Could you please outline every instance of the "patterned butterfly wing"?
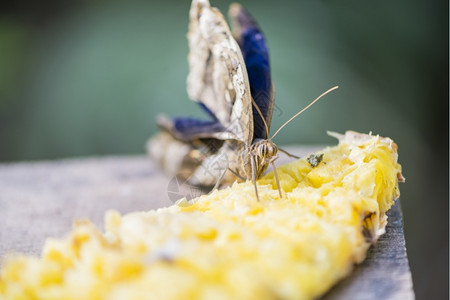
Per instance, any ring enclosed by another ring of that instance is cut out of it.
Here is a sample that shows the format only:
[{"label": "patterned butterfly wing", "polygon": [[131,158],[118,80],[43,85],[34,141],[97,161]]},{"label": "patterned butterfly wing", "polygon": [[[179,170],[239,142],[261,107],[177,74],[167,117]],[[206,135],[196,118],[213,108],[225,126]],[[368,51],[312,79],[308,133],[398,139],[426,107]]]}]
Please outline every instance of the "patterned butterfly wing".
[{"label": "patterned butterfly wing", "polygon": [[[188,58],[190,71],[187,80],[187,89],[189,97],[205,106],[219,123],[223,125],[227,132],[233,134],[235,139],[249,145],[253,137],[253,120],[252,115],[250,87],[244,60],[239,46],[233,37],[225,19],[218,9],[211,7],[208,1],[202,0],[194,0],[191,5],[189,31],[187,35],[189,43],[190,52]],[[225,135],[224,139],[229,139],[229,135]]]},{"label": "patterned butterfly wing", "polygon": [[[240,5],[235,3],[230,6],[229,15],[233,31],[233,35],[240,47],[245,63],[249,79],[251,94],[265,121],[263,121],[255,106],[253,106],[253,119],[254,123],[253,140],[258,139],[268,139],[274,104],[274,90],[271,78],[269,56],[267,44],[264,35],[256,22],[244,8]],[[265,122],[268,128],[266,130]]]},{"label": "patterned butterfly wing", "polygon": [[[264,37],[258,25],[243,7],[238,4],[231,4],[229,12],[229,16],[233,30],[233,38],[221,13],[204,1],[200,2],[194,1],[192,5],[190,15],[191,19],[188,36],[190,48],[189,60],[190,70],[187,82],[188,93],[191,98],[198,102],[211,118],[207,121],[188,118],[174,118],[170,127],[177,137],[186,140],[190,140],[207,136],[225,140],[234,139],[242,141],[248,146],[255,139],[267,139],[270,127],[274,103],[273,85],[271,80],[268,48]],[[248,91],[261,112],[264,122],[256,108],[248,99]],[[252,106],[252,114],[248,113]],[[239,44],[237,49],[235,40]]]}]

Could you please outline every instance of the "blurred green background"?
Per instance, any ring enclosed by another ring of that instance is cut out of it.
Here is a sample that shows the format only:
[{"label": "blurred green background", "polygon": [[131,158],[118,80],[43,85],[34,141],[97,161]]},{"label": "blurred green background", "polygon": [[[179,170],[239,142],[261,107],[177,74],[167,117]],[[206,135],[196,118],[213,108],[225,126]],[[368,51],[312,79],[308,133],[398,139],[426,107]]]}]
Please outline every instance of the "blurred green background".
[{"label": "blurred green background", "polygon": [[[276,87],[276,107],[271,129],[276,129],[294,113],[331,86],[339,85],[340,89],[329,95],[284,129],[276,138],[277,144],[334,144],[335,140],[326,135],[326,129],[341,132],[349,129],[391,137],[398,143],[400,158],[407,182],[401,186],[407,246],[417,299],[448,299],[448,16],[448,1],[370,1],[353,0],[331,1],[247,1],[241,2],[259,22],[266,35],[270,49],[273,79]],[[156,132],[155,117],[160,112],[176,115],[202,115],[197,106],[187,98],[185,84],[188,71],[186,34],[190,1],[103,1],[57,0],[29,1],[5,1],[0,6],[0,161],[37,160],[93,155],[143,153],[146,139]],[[225,13],[230,1],[213,1]]]}]

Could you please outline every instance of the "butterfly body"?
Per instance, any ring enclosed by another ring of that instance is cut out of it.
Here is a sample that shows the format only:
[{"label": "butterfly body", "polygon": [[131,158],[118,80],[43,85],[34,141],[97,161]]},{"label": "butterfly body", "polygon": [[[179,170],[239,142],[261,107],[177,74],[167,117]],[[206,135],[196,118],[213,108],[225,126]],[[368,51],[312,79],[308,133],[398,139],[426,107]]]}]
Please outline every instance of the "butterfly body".
[{"label": "butterfly body", "polygon": [[264,174],[268,167],[268,165],[278,158],[277,154],[278,148],[273,142],[267,139],[257,139],[248,147],[244,147],[240,150],[238,150],[238,168],[234,171],[240,176],[245,179],[252,179],[253,173],[256,180]]}]

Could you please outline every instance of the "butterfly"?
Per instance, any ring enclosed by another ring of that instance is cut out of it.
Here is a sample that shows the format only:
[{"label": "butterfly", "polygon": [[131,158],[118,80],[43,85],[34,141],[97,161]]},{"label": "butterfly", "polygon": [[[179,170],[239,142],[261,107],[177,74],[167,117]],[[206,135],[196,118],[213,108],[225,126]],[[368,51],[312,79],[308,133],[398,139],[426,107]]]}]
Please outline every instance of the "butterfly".
[{"label": "butterfly", "polygon": [[[190,22],[187,36],[190,50],[188,60],[190,70],[187,79],[187,90],[189,98],[197,102],[210,118],[206,120],[188,117],[169,118],[161,115],[157,122],[162,131],[150,140],[147,147],[149,153],[167,173],[176,174],[181,179],[198,186],[217,186],[233,182],[237,179],[253,181],[256,197],[259,201],[256,181],[278,157],[278,151],[285,152],[272,142],[273,137],[289,122],[320,98],[323,94],[287,122],[273,135],[269,138],[270,126],[274,108],[274,86],[271,79],[268,47],[264,36],[258,24],[240,4],[231,4],[229,11],[229,17],[233,30],[231,31],[224,17],[218,9],[211,6],[208,0],[193,0],[189,11]],[[275,176],[280,196],[282,196],[276,171]]]}]

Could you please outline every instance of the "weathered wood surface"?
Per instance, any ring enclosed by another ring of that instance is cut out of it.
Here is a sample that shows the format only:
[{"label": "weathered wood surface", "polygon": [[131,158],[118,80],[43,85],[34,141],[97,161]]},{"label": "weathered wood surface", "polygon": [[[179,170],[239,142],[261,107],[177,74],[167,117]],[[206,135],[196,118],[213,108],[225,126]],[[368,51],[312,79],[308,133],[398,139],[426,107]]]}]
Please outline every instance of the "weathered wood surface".
[{"label": "weathered wood surface", "polygon": [[[118,157],[98,157],[38,162],[30,162],[6,164],[0,164],[0,261],[7,253],[16,252],[38,255],[47,237],[61,237],[70,231],[74,219],[89,218],[102,229],[104,212],[109,209],[116,209],[123,214],[133,211],[148,210],[170,205],[179,195],[194,196],[200,191],[187,188],[179,190],[177,184],[162,174],[146,156],[120,156]],[[395,300],[414,299],[411,276],[406,253],[400,206],[398,202],[390,212],[386,234],[381,237],[375,246],[369,250],[367,259],[355,269],[351,276],[341,282],[326,295],[323,299],[388,299]],[[315,148],[294,148],[296,154],[304,154],[310,152]]]}]

